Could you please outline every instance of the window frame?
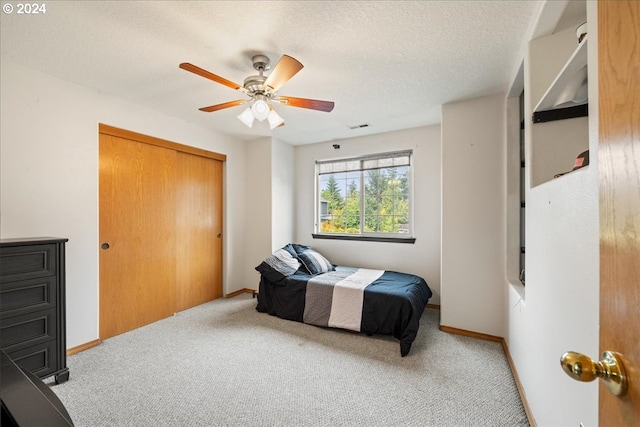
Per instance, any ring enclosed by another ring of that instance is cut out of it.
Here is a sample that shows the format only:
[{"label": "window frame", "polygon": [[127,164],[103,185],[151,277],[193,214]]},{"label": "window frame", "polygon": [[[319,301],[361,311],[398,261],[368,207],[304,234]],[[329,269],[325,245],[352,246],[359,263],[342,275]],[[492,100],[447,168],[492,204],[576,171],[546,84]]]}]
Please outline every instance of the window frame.
[{"label": "window frame", "polygon": [[[415,228],[413,210],[414,204],[413,149],[406,149],[358,156],[319,160],[315,160],[314,179],[314,231],[311,236],[318,239],[351,240],[404,243],[415,243]],[[408,203],[408,221],[409,225],[407,233],[379,232],[365,232],[365,176],[367,170],[386,169],[385,167],[377,168],[366,168],[361,164],[366,161],[395,158],[408,157],[408,164],[399,166],[407,166],[408,189],[407,193]],[[320,181],[322,176],[329,173],[320,173],[320,167],[324,164],[330,164],[359,161],[360,166],[357,170],[360,176],[360,192],[359,197],[360,206],[359,215],[360,233],[333,233],[323,232],[321,227],[322,207],[321,194],[322,190]]]}]

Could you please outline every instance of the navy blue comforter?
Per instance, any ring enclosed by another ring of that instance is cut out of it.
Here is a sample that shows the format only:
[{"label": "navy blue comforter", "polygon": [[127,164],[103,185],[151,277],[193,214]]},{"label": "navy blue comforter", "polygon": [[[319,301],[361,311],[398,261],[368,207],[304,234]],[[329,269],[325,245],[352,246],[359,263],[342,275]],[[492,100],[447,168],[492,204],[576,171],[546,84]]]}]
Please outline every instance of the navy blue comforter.
[{"label": "navy blue comforter", "polygon": [[[391,271],[385,271],[379,278],[365,288],[360,331],[369,334],[391,335],[400,340],[400,352],[403,357],[408,354],[419,329],[419,320],[432,293],[425,280],[419,276]],[[305,297],[307,282],[313,277],[300,271],[282,280],[275,282],[271,281],[262,274],[259,287],[257,311],[267,313],[285,319],[302,322],[305,309]]]}]

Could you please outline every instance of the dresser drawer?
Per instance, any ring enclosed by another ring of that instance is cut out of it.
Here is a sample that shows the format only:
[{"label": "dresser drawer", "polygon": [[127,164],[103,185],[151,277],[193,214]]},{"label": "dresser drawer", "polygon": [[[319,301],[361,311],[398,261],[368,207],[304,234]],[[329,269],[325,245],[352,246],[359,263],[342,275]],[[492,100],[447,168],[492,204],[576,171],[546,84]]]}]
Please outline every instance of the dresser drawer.
[{"label": "dresser drawer", "polygon": [[2,338],[2,349],[8,353],[56,339],[57,326],[56,321],[56,309],[51,309],[2,319],[0,322],[0,334]]},{"label": "dresser drawer", "polygon": [[6,352],[9,357],[19,366],[28,370],[40,378],[46,377],[55,372],[59,369],[58,365],[55,341],[51,341],[12,352]]},{"label": "dresser drawer", "polygon": [[38,278],[8,283],[0,283],[0,319],[47,309],[52,309],[56,307],[57,303],[56,299],[57,291],[57,279],[54,275],[49,277]]},{"label": "dresser drawer", "polygon": [[0,282],[6,282],[18,280],[23,280],[32,278],[52,276],[56,274],[57,258],[56,244],[40,244],[42,245],[0,247]]}]

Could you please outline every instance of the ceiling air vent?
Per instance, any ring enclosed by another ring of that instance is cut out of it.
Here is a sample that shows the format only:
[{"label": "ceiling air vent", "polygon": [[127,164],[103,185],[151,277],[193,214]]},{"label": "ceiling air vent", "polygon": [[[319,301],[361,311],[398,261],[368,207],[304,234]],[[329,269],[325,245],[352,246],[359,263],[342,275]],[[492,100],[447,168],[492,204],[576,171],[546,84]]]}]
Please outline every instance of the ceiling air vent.
[{"label": "ceiling air vent", "polygon": [[353,130],[370,127],[371,125],[368,123],[364,123],[356,125],[349,126],[348,125],[349,129]]}]

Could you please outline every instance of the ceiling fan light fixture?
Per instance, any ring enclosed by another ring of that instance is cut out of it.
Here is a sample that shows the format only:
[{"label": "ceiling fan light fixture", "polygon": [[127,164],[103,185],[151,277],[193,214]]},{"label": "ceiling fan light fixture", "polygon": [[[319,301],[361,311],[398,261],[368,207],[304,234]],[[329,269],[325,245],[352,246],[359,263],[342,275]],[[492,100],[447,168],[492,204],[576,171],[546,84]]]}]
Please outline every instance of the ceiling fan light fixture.
[{"label": "ceiling fan light fixture", "polygon": [[334,102],[303,98],[285,97],[278,95],[280,88],[304,67],[298,60],[287,55],[283,55],[268,76],[264,76],[264,71],[269,69],[270,59],[264,55],[254,55],[252,59],[254,67],[260,74],[247,77],[244,81],[244,85],[240,85],[192,64],[188,63],[180,63],[179,67],[187,71],[210,80],[247,95],[250,99],[238,99],[201,108],[199,110],[209,113],[245,104],[249,107],[236,117],[251,129],[255,120],[263,121],[268,119],[271,129],[283,126],[285,121],[273,109],[271,103],[275,102],[293,107],[328,112],[332,111],[334,107]]},{"label": "ceiling fan light fixture", "polygon": [[260,121],[264,121],[269,116],[270,108],[266,101],[265,95],[256,95],[252,107],[251,105],[251,110],[255,118]]},{"label": "ceiling fan light fixture", "polygon": [[271,108],[267,118],[269,122],[270,128],[272,130],[284,124],[284,119],[272,108]]},{"label": "ceiling fan light fixture", "polygon": [[252,128],[252,127],[254,120],[254,116],[252,112],[251,107],[247,107],[241,114],[237,116],[239,120],[243,122],[244,124],[250,128]]}]

